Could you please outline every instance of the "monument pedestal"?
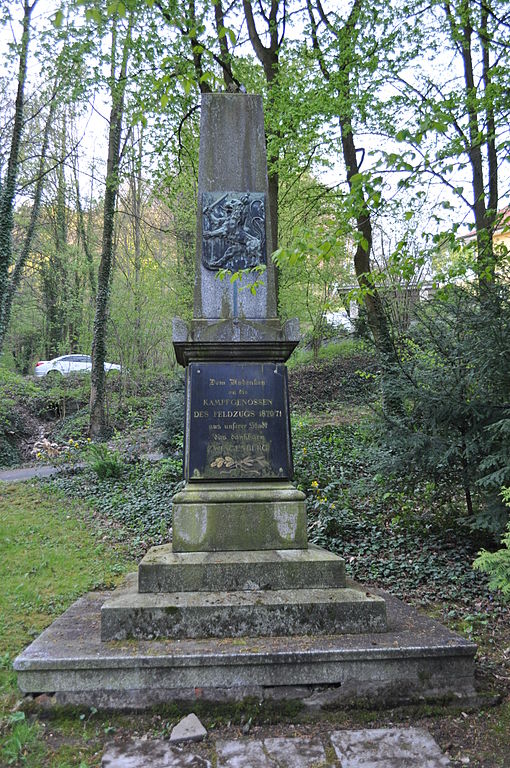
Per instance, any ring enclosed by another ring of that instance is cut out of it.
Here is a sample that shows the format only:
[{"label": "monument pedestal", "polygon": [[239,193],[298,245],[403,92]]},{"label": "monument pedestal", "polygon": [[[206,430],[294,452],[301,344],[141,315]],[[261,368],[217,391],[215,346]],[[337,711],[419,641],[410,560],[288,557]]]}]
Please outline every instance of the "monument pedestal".
[{"label": "monument pedestal", "polygon": [[103,605],[101,611],[101,636],[104,641],[133,639],[283,636],[310,634],[317,635],[365,632],[383,632],[386,628],[385,600],[357,586],[346,587],[343,559],[318,547],[291,550],[211,552],[174,552],[170,544],[149,551],[140,564],[138,576],[134,573]]},{"label": "monument pedestal", "polygon": [[173,498],[173,548],[175,552],[290,549],[305,549],[307,545],[305,496],[288,481],[275,481],[262,482],[190,483]]},{"label": "monument pedestal", "polygon": [[141,561],[138,570],[138,592],[144,593],[219,591],[288,590],[292,589],[339,588],[346,586],[344,563],[343,559],[312,544],[306,549],[289,549],[262,551],[174,552],[171,544],[152,548]]},{"label": "monument pedestal", "polygon": [[183,639],[196,638],[239,638],[267,636],[324,635],[369,632],[383,632],[386,628],[386,612],[384,600],[359,587],[246,590],[139,593],[134,573],[131,578],[104,603],[101,610],[101,640],[106,641],[131,639],[150,640],[165,638]]}]

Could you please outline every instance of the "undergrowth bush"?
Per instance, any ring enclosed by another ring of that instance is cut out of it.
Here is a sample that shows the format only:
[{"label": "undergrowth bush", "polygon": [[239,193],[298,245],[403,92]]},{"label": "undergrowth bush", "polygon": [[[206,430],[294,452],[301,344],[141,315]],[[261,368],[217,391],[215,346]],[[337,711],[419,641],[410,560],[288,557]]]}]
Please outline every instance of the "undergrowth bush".
[{"label": "undergrowth bush", "polygon": [[166,453],[170,454],[175,449],[182,439],[184,427],[185,403],[185,383],[184,376],[180,375],[169,381],[168,392],[168,396],[164,408],[156,419],[155,425],[161,430],[160,435],[157,441],[158,446]]},{"label": "undergrowth bush", "polygon": [[[474,562],[474,568],[483,571],[489,575],[489,585],[491,589],[500,590],[503,595],[506,599],[510,600],[510,521],[507,526],[506,532],[501,539],[502,548],[494,552],[490,552],[486,550],[481,550],[477,558]],[[510,488],[505,488],[502,494],[504,500],[510,507]]]},{"label": "undergrowth bush", "polygon": [[91,444],[88,448],[87,463],[90,468],[97,476],[100,480],[104,480],[108,478],[119,478],[123,473],[125,466],[120,454],[110,449],[102,442],[97,444]]},{"label": "undergrowth bush", "polygon": [[380,435],[379,467],[382,474],[399,476],[409,492],[418,483],[429,481],[443,488],[445,495],[460,488],[464,497],[464,511],[459,511],[471,527],[499,536],[506,525],[509,510],[501,503],[500,487],[510,484],[510,370],[507,362],[510,358],[510,287],[495,284],[481,299],[472,286],[450,287],[416,309],[416,318],[401,346],[398,364],[394,364],[385,378],[385,391],[389,401],[400,404],[400,408],[383,414]]},{"label": "undergrowth bush", "polygon": [[376,431],[369,423],[314,428],[295,419],[293,432],[295,479],[306,494],[310,541],[337,553],[345,559],[348,573],[354,578],[364,583],[372,583],[389,589],[398,596],[425,604],[443,600],[453,600],[469,606],[483,594],[489,600],[486,578],[480,583],[480,575],[473,572],[472,563],[480,546],[480,537],[463,524],[459,512],[463,496],[444,499],[432,483],[421,482],[411,495],[396,479],[389,480],[377,471]]}]

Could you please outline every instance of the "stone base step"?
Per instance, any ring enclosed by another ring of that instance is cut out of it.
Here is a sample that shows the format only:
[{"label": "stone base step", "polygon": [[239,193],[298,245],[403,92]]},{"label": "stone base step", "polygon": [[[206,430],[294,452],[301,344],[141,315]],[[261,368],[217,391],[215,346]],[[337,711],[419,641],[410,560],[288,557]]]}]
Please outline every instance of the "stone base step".
[{"label": "stone base step", "polygon": [[358,588],[273,590],[188,592],[142,594],[138,592],[136,574],[131,574],[124,586],[118,589],[104,604],[101,611],[101,640],[180,638],[286,636],[304,634],[316,635],[370,632],[383,632],[386,628],[386,607],[382,598]]},{"label": "stone base step", "polygon": [[231,552],[204,552],[174,553],[170,543],[152,548],[141,561],[138,572],[138,592],[145,593],[210,591],[278,590],[314,588],[345,588],[345,569],[343,559],[315,545],[310,545],[308,549]]},{"label": "stone base step", "polygon": [[100,636],[100,607],[112,594],[92,593],[80,599],[39,636],[14,662],[20,689],[26,693],[56,693],[57,703],[99,708],[138,709],[184,700],[239,701],[246,697],[256,697],[262,700],[298,700],[311,707],[354,704],[387,707],[407,702],[450,698],[460,703],[474,696],[473,682],[475,645],[386,593],[375,592],[384,598],[388,616],[388,631],[353,635],[280,637],[186,640],[132,640],[128,642],[102,642]]}]

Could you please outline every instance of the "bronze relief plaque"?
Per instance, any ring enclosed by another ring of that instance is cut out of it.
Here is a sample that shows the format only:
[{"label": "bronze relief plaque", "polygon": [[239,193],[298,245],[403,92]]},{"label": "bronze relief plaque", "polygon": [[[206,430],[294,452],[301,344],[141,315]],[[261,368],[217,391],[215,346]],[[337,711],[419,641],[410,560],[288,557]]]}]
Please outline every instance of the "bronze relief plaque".
[{"label": "bronze relief plaque", "polygon": [[292,475],[292,460],[287,385],[287,373],[285,365],[272,363],[191,363],[188,367],[184,474],[186,480],[227,480],[290,479]]},{"label": "bronze relief plaque", "polygon": [[224,268],[233,272],[243,269],[249,269],[266,263],[266,217],[264,193],[244,192],[204,192],[202,198],[202,263],[205,268],[213,272]]}]

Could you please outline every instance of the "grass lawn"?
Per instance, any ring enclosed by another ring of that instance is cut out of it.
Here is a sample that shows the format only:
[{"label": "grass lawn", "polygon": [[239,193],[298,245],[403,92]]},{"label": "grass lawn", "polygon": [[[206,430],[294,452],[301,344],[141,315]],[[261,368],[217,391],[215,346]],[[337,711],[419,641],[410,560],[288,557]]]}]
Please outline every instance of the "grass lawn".
[{"label": "grass lawn", "polygon": [[[55,751],[43,736],[46,729],[42,722],[25,717],[23,712],[13,711],[19,696],[11,666],[13,658],[80,595],[92,589],[112,587],[126,571],[135,569],[135,565],[126,548],[114,540],[115,532],[93,527],[89,510],[85,505],[57,499],[40,488],[26,484],[1,485],[0,491],[0,766],[21,763],[28,766],[50,766],[80,765],[75,745],[62,743]],[[76,729],[81,743],[84,730],[82,721],[76,718]],[[90,754],[90,747],[83,743],[84,751]],[[68,722],[64,730],[69,730]]]}]

